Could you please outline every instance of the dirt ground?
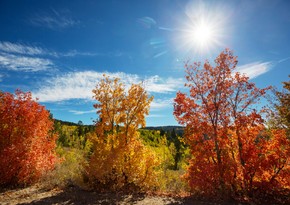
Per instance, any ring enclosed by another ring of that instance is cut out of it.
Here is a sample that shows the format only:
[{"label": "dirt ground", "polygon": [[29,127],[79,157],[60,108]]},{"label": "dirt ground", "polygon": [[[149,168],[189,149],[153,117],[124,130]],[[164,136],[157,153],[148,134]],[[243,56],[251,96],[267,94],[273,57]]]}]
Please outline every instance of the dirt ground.
[{"label": "dirt ground", "polygon": [[34,205],[50,204],[80,205],[82,204],[93,205],[97,204],[112,205],[116,204],[121,205],[127,204],[146,205],[161,205],[166,204],[171,205],[184,204],[203,205],[207,204],[212,205],[219,205],[219,203],[212,202],[208,202],[196,201],[189,197],[179,197],[161,196],[157,196],[141,194],[128,194],[106,193],[99,193],[91,191],[87,191],[76,187],[70,187],[63,190],[61,189],[55,189],[49,190],[45,189],[38,185],[35,185],[30,187],[21,189],[17,189],[2,191],[0,194],[0,205],[27,204],[36,204]]}]

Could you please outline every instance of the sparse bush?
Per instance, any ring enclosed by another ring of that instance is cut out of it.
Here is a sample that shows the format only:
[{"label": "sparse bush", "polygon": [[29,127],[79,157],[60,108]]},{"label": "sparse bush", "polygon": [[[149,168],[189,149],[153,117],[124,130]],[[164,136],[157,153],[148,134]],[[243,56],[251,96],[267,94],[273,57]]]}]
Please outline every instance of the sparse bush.
[{"label": "sparse bush", "polygon": [[184,178],[183,180],[183,175],[185,174],[185,170],[182,169],[178,170],[173,170],[165,169],[160,172],[158,180],[159,188],[158,186],[159,191],[168,193],[179,194],[186,192],[187,192],[190,190],[187,182]]},{"label": "sparse bush", "polygon": [[86,176],[85,169],[87,165],[87,160],[85,151],[79,149],[73,148],[63,148],[59,146],[57,149],[57,152],[60,156],[62,160],[61,163],[57,164],[57,165],[53,171],[49,172],[43,177],[42,182],[43,183],[45,187],[49,188],[58,187],[63,188],[71,185],[83,187],[86,187],[84,180]]}]

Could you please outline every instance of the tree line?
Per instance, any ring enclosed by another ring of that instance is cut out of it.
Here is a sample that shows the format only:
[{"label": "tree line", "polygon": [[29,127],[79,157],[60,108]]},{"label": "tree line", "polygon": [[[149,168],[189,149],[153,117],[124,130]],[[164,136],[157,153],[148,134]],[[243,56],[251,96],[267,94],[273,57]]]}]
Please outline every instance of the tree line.
[{"label": "tree line", "polygon": [[[174,102],[174,115],[181,127],[174,129],[139,129],[146,126],[145,116],[148,115],[153,97],[148,94],[142,84],[133,84],[127,89],[120,79],[104,75],[92,92],[96,101],[94,105],[98,118],[93,126],[86,126],[81,123],[71,124],[53,120],[49,112],[32,97],[31,93],[25,93],[17,90],[15,94],[0,92],[0,186],[16,184],[32,184],[48,173],[71,173],[71,177],[77,175],[82,182],[95,189],[104,190],[149,190],[166,189],[183,186],[185,190],[202,197],[225,199],[232,198],[239,201],[260,200],[275,200],[282,203],[288,200],[290,184],[289,180],[290,170],[289,161],[290,149],[289,145],[290,105],[290,82],[284,82],[284,91],[277,91],[271,87],[259,88],[245,75],[235,71],[238,62],[232,51],[226,49],[219,54],[212,65],[209,61],[190,63],[185,63],[186,83],[187,92],[177,92]],[[261,100],[272,89],[272,109],[258,106]],[[64,163],[72,170],[64,170]],[[66,175],[62,175],[64,181]]]}]

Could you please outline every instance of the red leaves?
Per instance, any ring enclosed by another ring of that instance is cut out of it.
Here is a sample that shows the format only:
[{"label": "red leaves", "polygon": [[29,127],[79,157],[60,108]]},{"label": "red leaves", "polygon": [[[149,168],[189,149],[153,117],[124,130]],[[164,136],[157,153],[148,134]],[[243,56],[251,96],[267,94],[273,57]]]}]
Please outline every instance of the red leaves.
[{"label": "red leaves", "polygon": [[178,92],[174,101],[174,114],[177,120],[181,124],[186,125],[185,136],[190,146],[193,158],[191,161],[187,176],[192,190],[198,190],[202,193],[210,195],[215,194],[223,195],[226,194],[235,194],[252,195],[254,190],[261,188],[261,184],[267,184],[267,190],[275,189],[274,184],[269,183],[273,178],[286,188],[289,184],[285,183],[285,179],[289,177],[289,141],[284,133],[277,130],[273,131],[265,132],[266,129],[263,123],[262,112],[252,108],[266,92],[270,87],[262,89],[257,88],[254,83],[248,82],[249,78],[239,73],[234,74],[237,63],[237,59],[230,50],[226,49],[215,59],[216,67],[211,66],[207,60],[201,69],[200,63],[194,63],[192,66],[186,65],[186,72],[187,86],[190,90],[190,95],[188,95]]},{"label": "red leaves", "polygon": [[37,180],[44,173],[48,170],[53,168],[56,160],[56,157],[54,152],[56,136],[51,135],[49,131],[53,129],[53,123],[50,119],[48,111],[32,99],[31,93],[24,93],[18,90],[17,90],[15,95],[7,93],[1,93],[0,98],[0,148],[0,184],[23,183],[31,183]]}]

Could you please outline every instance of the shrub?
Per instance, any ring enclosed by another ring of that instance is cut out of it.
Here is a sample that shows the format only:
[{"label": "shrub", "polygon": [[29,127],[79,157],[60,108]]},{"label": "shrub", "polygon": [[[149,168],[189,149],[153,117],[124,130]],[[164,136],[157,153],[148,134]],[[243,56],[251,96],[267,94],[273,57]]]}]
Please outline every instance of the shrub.
[{"label": "shrub", "polygon": [[35,182],[46,172],[53,169],[57,160],[55,152],[56,142],[56,135],[52,134],[53,124],[52,120],[50,118],[50,113],[42,106],[32,99],[31,93],[24,93],[20,91],[16,91],[15,95],[8,93],[4,93],[0,92],[0,175],[0,185],[10,185],[29,184]]}]

